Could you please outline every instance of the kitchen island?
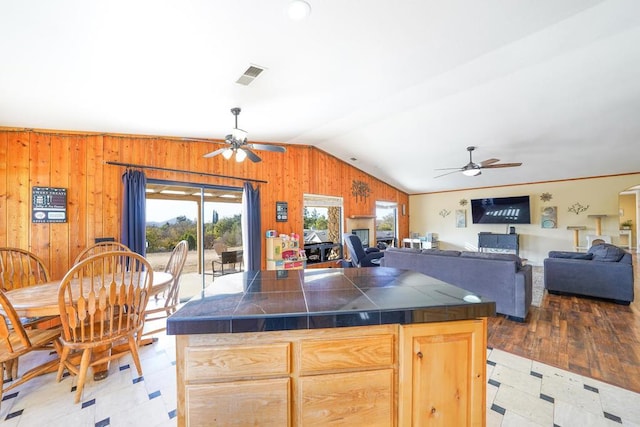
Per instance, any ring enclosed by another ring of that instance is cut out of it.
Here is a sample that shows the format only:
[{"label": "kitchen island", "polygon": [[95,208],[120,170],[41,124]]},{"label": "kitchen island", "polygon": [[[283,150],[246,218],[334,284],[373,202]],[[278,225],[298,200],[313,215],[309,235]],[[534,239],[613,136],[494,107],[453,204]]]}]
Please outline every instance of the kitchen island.
[{"label": "kitchen island", "polygon": [[[486,317],[495,315],[495,304],[469,292],[420,273],[383,267],[370,268],[314,269],[287,271],[252,271],[224,276],[188,302],[167,320],[167,334],[176,335],[177,408],[178,425],[271,425],[275,426],[334,425],[402,426],[429,423],[435,425],[485,425]],[[223,284],[225,293],[215,290]]]}]

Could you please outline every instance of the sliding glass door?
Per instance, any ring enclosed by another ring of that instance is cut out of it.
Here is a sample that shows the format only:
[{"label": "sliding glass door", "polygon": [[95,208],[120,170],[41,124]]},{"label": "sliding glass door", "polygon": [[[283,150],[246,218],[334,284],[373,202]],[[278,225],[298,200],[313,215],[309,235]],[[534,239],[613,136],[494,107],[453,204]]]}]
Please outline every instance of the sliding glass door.
[{"label": "sliding glass door", "polygon": [[148,180],[146,192],[146,213],[147,257],[151,260],[153,269],[164,270],[172,249],[181,240],[186,240],[189,244],[189,251],[183,272],[183,279],[181,283],[181,298],[193,295],[213,281],[213,261],[220,257],[221,248],[241,249],[242,243],[241,215],[242,211],[242,189],[233,187],[205,186],[196,184]]}]

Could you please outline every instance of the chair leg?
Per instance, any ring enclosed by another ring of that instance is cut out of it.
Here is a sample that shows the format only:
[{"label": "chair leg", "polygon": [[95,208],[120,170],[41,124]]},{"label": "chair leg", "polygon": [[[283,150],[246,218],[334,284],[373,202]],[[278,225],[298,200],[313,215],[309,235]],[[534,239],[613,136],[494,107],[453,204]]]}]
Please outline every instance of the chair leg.
[{"label": "chair leg", "polygon": [[130,351],[139,376],[142,376],[143,374],[138,352],[138,346],[136,340],[133,336],[130,336],[128,340],[129,344]]},{"label": "chair leg", "polygon": [[79,370],[78,377],[77,388],[75,398],[75,403],[79,403],[81,398],[83,389],[87,374],[91,359],[92,352],[92,348],[88,348],[83,351]]},{"label": "chair leg", "polygon": [[59,366],[56,379],[58,383],[59,382],[61,381],[66,364],[67,359],[70,353],[70,349],[67,347],[63,347],[60,356]]},{"label": "chair leg", "polygon": [[4,370],[3,376],[3,380],[9,381],[12,380],[17,377],[17,359],[13,359],[15,360],[9,360],[5,362],[4,362],[3,366]]}]

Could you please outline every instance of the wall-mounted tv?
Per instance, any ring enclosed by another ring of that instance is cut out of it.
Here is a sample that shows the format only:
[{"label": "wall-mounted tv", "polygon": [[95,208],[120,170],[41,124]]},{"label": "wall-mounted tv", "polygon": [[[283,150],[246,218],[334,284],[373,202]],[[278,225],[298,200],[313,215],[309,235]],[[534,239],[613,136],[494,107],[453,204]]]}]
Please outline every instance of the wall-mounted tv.
[{"label": "wall-mounted tv", "polygon": [[529,196],[517,196],[515,197],[498,197],[478,199],[472,199],[471,204],[472,222],[475,224],[531,224],[530,209],[530,203]]}]

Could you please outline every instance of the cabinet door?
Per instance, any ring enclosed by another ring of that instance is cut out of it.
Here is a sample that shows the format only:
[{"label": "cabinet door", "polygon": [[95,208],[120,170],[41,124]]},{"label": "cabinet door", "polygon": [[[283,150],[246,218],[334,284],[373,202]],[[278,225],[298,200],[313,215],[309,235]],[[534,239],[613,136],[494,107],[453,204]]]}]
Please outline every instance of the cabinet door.
[{"label": "cabinet door", "polygon": [[486,411],[485,405],[486,393],[485,385],[486,368],[486,319],[476,320],[406,325],[400,328],[399,408],[399,426],[484,426]]}]

